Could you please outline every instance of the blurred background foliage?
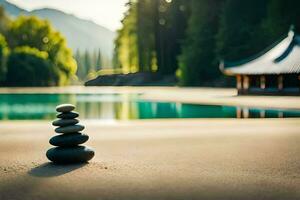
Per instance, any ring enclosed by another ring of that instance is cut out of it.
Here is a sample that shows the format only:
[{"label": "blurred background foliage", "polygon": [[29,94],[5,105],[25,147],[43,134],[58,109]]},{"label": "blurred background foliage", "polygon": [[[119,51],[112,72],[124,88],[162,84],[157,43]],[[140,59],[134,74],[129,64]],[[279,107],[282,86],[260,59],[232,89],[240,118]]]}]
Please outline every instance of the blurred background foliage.
[{"label": "blurred background foliage", "polygon": [[124,73],[141,72],[155,72],[165,75],[177,74],[180,86],[224,86],[232,85],[232,81],[227,79],[223,76],[218,68],[220,60],[233,61],[238,61],[257,54],[286,35],[291,25],[295,25],[296,33],[300,29],[300,1],[296,0],[130,0],[127,5],[128,9],[122,21],[122,28],[118,31],[116,40],[115,41],[114,66],[117,69],[121,68]]},{"label": "blurred background foliage", "polygon": [[55,81],[59,78],[57,76],[59,73],[54,72],[55,69],[51,66],[53,66],[46,51],[41,51],[36,48],[34,48],[27,46],[23,46],[21,47],[17,47],[13,49],[8,58],[7,65],[7,71],[6,82],[7,86],[45,86],[56,85]]},{"label": "blurred background foliage", "polygon": [[111,61],[104,53],[106,49],[97,49],[93,51],[86,49],[79,49],[73,54],[61,33],[55,30],[49,22],[32,16],[22,16],[11,18],[6,15],[4,9],[0,6],[0,86],[59,86],[78,83],[94,78],[99,75],[117,74],[121,73],[125,74],[138,72],[155,73],[162,77],[178,76],[180,86],[233,86],[233,80],[222,75],[218,67],[221,60],[232,61],[238,61],[246,59],[255,55],[267,48],[274,43],[286,36],[290,26],[294,25],[297,33],[300,28],[300,1],[296,0],[129,0],[127,4],[127,10],[122,21],[122,27],[118,30],[113,55],[113,67],[108,66]]},{"label": "blurred background foliage", "polygon": [[8,86],[57,86],[69,84],[70,80],[75,78],[75,76],[77,65],[71,51],[67,46],[64,37],[58,32],[54,30],[49,22],[30,16],[21,16],[15,19],[9,19],[5,14],[2,8],[0,10],[0,29],[1,33],[0,40],[0,55],[1,61],[0,80],[1,85]]},{"label": "blurred background foliage", "polygon": [[103,56],[100,49],[96,50],[93,51],[93,52],[86,50],[83,51],[78,49],[75,53],[75,58],[77,62],[78,69],[77,70],[77,76],[79,80],[85,81],[94,78],[98,75],[99,70],[103,69],[104,62],[106,64],[110,63],[110,61],[107,57]]}]

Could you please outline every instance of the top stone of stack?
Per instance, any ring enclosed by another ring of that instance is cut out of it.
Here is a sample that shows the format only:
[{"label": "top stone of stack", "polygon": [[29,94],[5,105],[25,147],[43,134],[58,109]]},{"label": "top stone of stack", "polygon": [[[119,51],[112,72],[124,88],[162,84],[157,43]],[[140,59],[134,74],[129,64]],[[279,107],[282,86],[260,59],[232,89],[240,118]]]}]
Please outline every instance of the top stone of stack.
[{"label": "top stone of stack", "polygon": [[64,104],[57,106],[56,109],[57,112],[61,112],[64,113],[73,111],[75,108],[75,106],[71,104]]}]

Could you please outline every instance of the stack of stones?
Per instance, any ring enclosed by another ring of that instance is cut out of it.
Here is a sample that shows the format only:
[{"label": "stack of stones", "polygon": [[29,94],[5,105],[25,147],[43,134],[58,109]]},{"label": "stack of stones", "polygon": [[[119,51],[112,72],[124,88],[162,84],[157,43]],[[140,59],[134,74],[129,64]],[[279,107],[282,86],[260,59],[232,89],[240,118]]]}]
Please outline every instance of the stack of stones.
[{"label": "stack of stones", "polygon": [[70,104],[64,104],[56,107],[56,111],[60,113],[56,115],[59,119],[51,123],[59,128],[54,129],[56,133],[61,134],[51,138],[49,142],[52,145],[57,147],[52,148],[47,151],[46,155],[48,159],[55,163],[65,164],[78,163],[82,163],[87,162],[93,158],[95,153],[92,149],[81,145],[89,140],[89,136],[81,133],[85,127],[79,124],[79,119],[75,119],[80,115],[76,112],[74,112],[75,106]]}]

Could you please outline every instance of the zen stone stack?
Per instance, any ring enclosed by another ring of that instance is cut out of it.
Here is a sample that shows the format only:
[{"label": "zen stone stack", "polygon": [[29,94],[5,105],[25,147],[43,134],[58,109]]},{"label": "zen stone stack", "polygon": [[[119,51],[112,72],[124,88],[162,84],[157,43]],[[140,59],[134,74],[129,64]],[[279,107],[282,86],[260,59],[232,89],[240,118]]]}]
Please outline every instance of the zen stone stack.
[{"label": "zen stone stack", "polygon": [[79,124],[79,119],[75,119],[80,115],[76,112],[74,112],[75,106],[70,104],[64,104],[56,107],[56,111],[60,113],[57,116],[58,120],[56,120],[51,124],[58,127],[54,131],[60,135],[55,136],[50,139],[50,144],[57,147],[48,150],[46,154],[47,158],[55,163],[67,164],[76,163],[82,163],[87,162],[93,158],[95,153],[91,148],[80,145],[84,143],[89,140],[89,136],[81,133],[85,127]]}]

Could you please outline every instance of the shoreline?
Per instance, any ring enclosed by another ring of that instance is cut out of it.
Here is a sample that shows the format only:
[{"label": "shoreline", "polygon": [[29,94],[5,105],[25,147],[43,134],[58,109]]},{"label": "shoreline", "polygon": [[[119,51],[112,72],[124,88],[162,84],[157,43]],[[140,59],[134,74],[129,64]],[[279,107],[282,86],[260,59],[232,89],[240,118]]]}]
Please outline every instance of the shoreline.
[{"label": "shoreline", "polygon": [[237,91],[234,89],[212,88],[190,88],[168,87],[94,87],[72,86],[70,87],[61,87],[39,88],[0,88],[0,94],[129,94],[141,94],[141,100],[163,102],[172,102],[192,104],[217,105],[263,108],[286,109],[300,109],[300,96],[237,96]]}]

